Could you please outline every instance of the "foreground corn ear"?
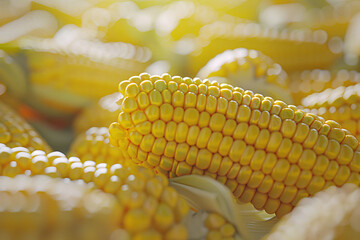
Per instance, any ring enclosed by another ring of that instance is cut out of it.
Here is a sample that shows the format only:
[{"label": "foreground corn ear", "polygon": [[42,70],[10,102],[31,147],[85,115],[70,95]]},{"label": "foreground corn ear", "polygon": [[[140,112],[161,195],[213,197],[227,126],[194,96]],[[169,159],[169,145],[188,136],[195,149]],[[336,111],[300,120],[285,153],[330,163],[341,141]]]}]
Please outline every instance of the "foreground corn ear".
[{"label": "foreground corn ear", "polygon": [[125,165],[132,162],[127,162],[125,157],[121,150],[113,146],[109,142],[109,131],[107,127],[92,127],[85,132],[78,135],[75,139],[71,146],[69,151],[68,156],[72,156],[77,157],[83,162],[90,160],[98,164],[101,163],[105,163],[111,165],[118,163]]},{"label": "foreground corn ear", "polygon": [[355,136],[360,140],[360,84],[356,84],[356,85],[345,87],[342,86],[334,89],[327,89],[323,92],[317,93],[310,95],[302,100],[302,104],[307,110],[312,112],[327,119],[331,119],[337,121],[344,128],[351,132]]},{"label": "foreground corn ear", "polygon": [[326,190],[318,193],[314,197],[301,200],[293,212],[283,218],[273,229],[269,235],[264,238],[264,240],[282,240],[293,239],[304,240],[347,239],[359,239],[360,237],[359,221],[360,215],[359,209],[360,199],[360,189],[356,186],[352,184],[346,184],[340,188],[333,186]]},{"label": "foreground corn ear", "polygon": [[121,232],[119,239],[175,239],[174,235],[179,239],[187,239],[187,230],[182,221],[188,213],[189,208],[186,202],[172,187],[168,186],[168,180],[163,176],[155,176],[151,170],[145,168],[135,167],[127,167],[120,164],[111,165],[104,163],[97,164],[93,161],[88,161],[82,162],[78,157],[72,157],[68,158],[63,154],[59,152],[54,152],[47,154],[43,151],[38,150],[31,152],[25,148],[20,147],[16,148],[10,148],[0,144],[1,168],[1,172],[3,176],[14,177],[20,174],[24,174],[28,176],[43,175],[54,177],[67,178],[71,180],[81,180],[87,183],[92,183],[95,189],[100,189],[106,193],[113,194],[119,202],[119,211],[121,215],[119,227],[125,230]]},{"label": "foreground corn ear", "polygon": [[96,103],[86,108],[75,118],[73,126],[75,132],[80,133],[84,132],[88,129],[92,127],[107,127],[114,121],[116,121],[117,117],[120,112],[120,106],[118,103],[119,99],[123,96],[117,92],[112,94],[104,96]]},{"label": "foreground corn ear", "polygon": [[213,80],[220,82],[226,83],[246,89],[250,89],[255,92],[278,99],[291,103],[293,102],[290,92],[288,90],[289,83],[287,75],[280,65],[273,62],[271,59],[260,52],[255,50],[250,50],[243,48],[238,48],[240,49],[227,50],[212,59],[201,69],[197,75],[199,78]]},{"label": "foreground corn ear", "polygon": [[92,190],[90,186],[80,182],[71,182],[44,176],[28,177],[23,175],[12,178],[0,176],[0,196],[1,200],[0,205],[0,239],[36,239],[40,240],[51,239],[86,240],[91,236],[91,239],[109,239],[110,235],[119,227],[118,225],[121,214],[116,198],[112,195],[103,193],[99,190]]},{"label": "foreground corn ear", "polygon": [[232,21],[219,21],[204,26],[200,31],[198,36],[195,40],[195,50],[191,53],[189,65],[190,72],[197,72],[213,57],[227,49],[234,49],[240,47],[257,50],[270,57],[277,63],[281,65],[287,73],[306,69],[323,68],[325,69],[331,66],[337,58],[341,56],[341,47],[329,45],[330,41],[325,31],[322,30],[312,31],[308,29],[303,30],[293,29],[294,30],[287,29],[269,28],[254,22],[248,23],[239,23]]},{"label": "foreground corn ear", "polygon": [[49,146],[47,144],[31,126],[9,107],[0,101],[0,143],[5,144],[10,147],[25,147],[31,150],[31,151],[36,150],[43,150],[47,152],[51,151]]},{"label": "foreground corn ear", "polygon": [[317,69],[312,70],[307,70],[299,72],[294,73],[290,75],[290,84],[289,88],[294,100],[294,104],[300,105],[302,99],[314,93],[318,93],[323,91],[329,88],[335,88],[345,86],[345,87],[354,85],[360,82],[360,73],[355,71],[349,71],[345,69],[334,71],[325,70]]},{"label": "foreground corn ear", "polygon": [[205,80],[178,77],[165,74],[161,76],[153,76],[145,73],[121,82],[119,88],[124,97],[122,103],[122,111],[119,115],[118,122],[113,123],[109,129],[110,134],[109,141],[124,150],[134,162],[171,177],[193,174],[207,175],[225,184],[241,202],[252,202],[256,209],[263,209],[280,217],[291,211],[300,199],[314,194],[332,185],[340,186],[348,182],[360,184],[360,153],[358,149],[359,142],[356,138],[334,121],[327,121],[313,114],[306,113],[292,105],[229,85]]}]

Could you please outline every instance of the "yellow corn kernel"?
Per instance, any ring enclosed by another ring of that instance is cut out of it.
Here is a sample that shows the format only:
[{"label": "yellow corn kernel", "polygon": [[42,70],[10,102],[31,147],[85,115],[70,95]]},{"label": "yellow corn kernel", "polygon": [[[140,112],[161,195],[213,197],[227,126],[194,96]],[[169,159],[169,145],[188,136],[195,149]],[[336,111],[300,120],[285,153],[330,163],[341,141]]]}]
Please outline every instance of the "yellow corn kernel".
[{"label": "yellow corn kernel", "polygon": [[[318,93],[314,93],[304,98],[302,101],[303,106],[306,107],[306,111],[310,111],[315,113],[324,118],[333,120],[337,122],[344,128],[359,139],[360,133],[360,128],[358,128],[360,116],[360,103],[358,91],[360,88],[360,84],[357,84],[346,87],[340,86],[334,89],[327,89],[323,91]],[[330,139],[336,139],[339,143],[347,136],[338,128],[334,128],[328,135]]]},{"label": "yellow corn kernel", "polygon": [[35,150],[43,150],[50,153],[50,148],[47,144],[32,127],[9,107],[0,101],[0,116],[1,114],[0,123],[0,143],[8,145],[10,147],[21,147],[19,146],[25,147],[32,151]]}]

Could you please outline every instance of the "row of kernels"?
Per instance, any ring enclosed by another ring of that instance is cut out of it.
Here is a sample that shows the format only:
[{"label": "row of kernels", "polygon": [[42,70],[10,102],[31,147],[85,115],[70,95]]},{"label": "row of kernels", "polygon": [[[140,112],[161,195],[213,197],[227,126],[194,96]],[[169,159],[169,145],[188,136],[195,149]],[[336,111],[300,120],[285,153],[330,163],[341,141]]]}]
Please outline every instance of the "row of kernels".
[{"label": "row of kernels", "polygon": [[26,147],[32,150],[40,149],[49,152],[50,148],[34,129],[18,115],[14,111],[4,104],[0,102],[0,111],[2,114],[0,121],[0,143],[5,144],[10,147],[19,147],[21,146]]},{"label": "row of kernels", "polygon": [[96,128],[98,127],[92,127],[85,132],[79,135],[71,146],[70,150],[68,155],[78,157],[82,162],[86,161],[91,160],[97,163],[106,163],[110,165],[117,163],[126,164],[125,158],[121,150],[111,145],[108,138],[109,136],[108,128],[104,127]]},{"label": "row of kernels", "polygon": [[[133,225],[126,223],[134,221],[145,214],[150,221],[142,221],[142,226],[136,225],[138,228],[143,227],[144,230],[148,229],[153,215],[147,215],[145,211],[153,212],[158,211],[163,214],[165,218],[154,219],[155,228],[162,232],[169,230],[175,223],[178,223],[187,212],[187,206],[172,188],[167,186],[167,180],[160,176],[155,176],[150,169],[130,167],[126,168],[119,164],[109,165],[102,163],[97,165],[92,161],[87,161],[83,163],[78,158],[72,157],[68,159],[60,154],[55,152],[47,155],[43,152],[31,153],[19,151],[14,155],[12,150],[2,145],[2,155],[7,155],[10,160],[6,161],[11,163],[13,162],[17,163],[19,155],[31,162],[29,168],[20,168],[19,164],[13,167],[18,169],[17,174],[24,173],[28,175],[48,175],[52,177],[70,178],[72,180],[76,180],[81,179],[86,182],[92,182],[99,188],[106,192],[116,195],[125,209],[134,209],[142,214],[138,215],[130,210],[124,216],[124,225]],[[145,200],[151,197],[159,204],[151,203],[145,204]],[[16,175],[9,175],[6,165],[1,174],[13,177]],[[141,206],[145,207],[143,211]],[[29,153],[27,155],[21,153]],[[160,209],[166,208],[164,211]]]},{"label": "row of kernels", "polygon": [[[7,233],[18,239],[23,234],[31,234],[35,233],[39,234],[37,239],[49,239],[63,231],[73,236],[84,238],[84,234],[82,231],[88,228],[89,233],[97,238],[108,237],[113,229],[118,228],[118,223],[122,211],[120,207],[113,196],[105,194],[98,190],[91,190],[91,187],[80,182],[69,182],[48,178],[44,176],[30,177],[22,176],[18,176],[14,178],[0,177],[1,186],[0,193],[2,199],[0,209],[0,223],[1,233]],[[71,229],[76,223],[77,229]]]}]

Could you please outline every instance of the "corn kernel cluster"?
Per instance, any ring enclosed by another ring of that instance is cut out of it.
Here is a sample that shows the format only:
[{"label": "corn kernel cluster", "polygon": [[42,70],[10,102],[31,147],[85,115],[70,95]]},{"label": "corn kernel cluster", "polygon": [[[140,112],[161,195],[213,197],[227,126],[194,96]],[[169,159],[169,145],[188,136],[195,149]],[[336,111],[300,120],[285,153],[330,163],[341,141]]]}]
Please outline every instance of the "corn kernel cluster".
[{"label": "corn kernel cluster", "polygon": [[303,99],[302,103],[304,107],[308,108],[313,112],[327,119],[331,119],[336,121],[341,124],[341,126],[348,130],[359,139],[360,133],[360,98],[359,94],[360,90],[360,83],[355,85],[346,87],[342,86],[335,89],[328,89],[324,91],[319,93],[315,93]]},{"label": "corn kernel cluster", "polygon": [[71,182],[57,179],[57,180],[44,176],[29,177],[23,176],[19,176],[12,178],[1,176],[0,179],[0,239],[17,239],[21,240],[30,239],[46,240],[65,239],[79,239],[83,240],[88,239],[109,239],[111,232],[118,228],[118,224],[120,216],[119,207],[115,197],[104,193],[99,190],[91,190],[91,186],[78,182]]},{"label": "corn kernel cluster", "polygon": [[89,160],[93,161],[98,164],[101,163],[105,163],[111,165],[118,163],[125,165],[129,162],[125,162],[125,158],[121,150],[113,146],[109,142],[109,131],[107,127],[102,127],[98,128],[96,127],[92,127],[85,132],[78,135],[71,146],[68,156],[73,156],[77,157],[84,162]]},{"label": "corn kernel cluster", "polygon": [[268,57],[258,51],[239,48],[240,49],[227,50],[213,58],[201,69],[197,75],[200,79],[210,78],[219,82],[223,81],[223,82],[246,89],[251,89],[266,96],[277,98],[287,102],[292,102],[292,98],[288,92],[286,91],[289,85],[289,83],[287,75],[280,65],[274,62]]},{"label": "corn kernel cluster", "polygon": [[19,146],[25,147],[32,151],[36,149],[41,150],[48,152],[50,151],[50,148],[45,142],[31,126],[26,122],[16,113],[6,105],[0,101],[0,143],[5,144],[10,147],[21,147]]},{"label": "corn kernel cluster", "polygon": [[208,214],[204,222],[205,226],[209,231],[207,235],[206,240],[226,239],[229,240],[234,239],[234,236],[236,231],[233,225],[227,221],[224,217],[216,213],[212,213]]},{"label": "corn kernel cluster", "polygon": [[117,121],[110,126],[110,142],[124,150],[134,162],[172,177],[193,174],[207,175],[227,185],[236,198],[244,202],[250,202],[258,209],[264,209],[269,213],[276,213],[279,217],[290,212],[300,199],[311,195],[331,185],[340,186],[348,182],[359,185],[360,155],[358,149],[359,141],[334,121],[326,121],[322,118],[302,111],[291,105],[229,85],[205,80],[178,77],[165,74],[160,77],[142,74],[120,83],[119,88],[124,97],[122,103],[122,110]]},{"label": "corn kernel cluster", "polygon": [[121,111],[120,106],[117,102],[123,96],[117,92],[112,94],[104,96],[96,103],[86,108],[78,115],[76,117],[73,124],[75,132],[80,133],[84,132],[92,127],[108,127],[112,122],[116,120],[118,115]]},{"label": "corn kernel cluster", "polygon": [[119,202],[119,209],[118,211],[121,215],[119,227],[125,230],[121,232],[121,239],[127,239],[131,237],[134,239],[187,239],[187,231],[181,222],[184,217],[188,212],[189,207],[184,199],[180,197],[174,189],[168,185],[168,180],[163,176],[155,176],[151,170],[145,168],[133,167],[126,167],[120,164],[111,165],[104,163],[97,164],[93,161],[89,161],[81,162],[79,158],[75,157],[66,158],[64,154],[57,152],[48,153],[38,150],[31,152],[25,148],[20,147],[16,148],[10,148],[4,145],[0,145],[0,157],[1,175],[11,177],[23,174],[31,176],[36,175],[46,175],[52,177],[68,178],[71,180],[82,180],[86,183],[92,183],[96,189],[100,189],[106,193],[112,194],[116,196]]}]

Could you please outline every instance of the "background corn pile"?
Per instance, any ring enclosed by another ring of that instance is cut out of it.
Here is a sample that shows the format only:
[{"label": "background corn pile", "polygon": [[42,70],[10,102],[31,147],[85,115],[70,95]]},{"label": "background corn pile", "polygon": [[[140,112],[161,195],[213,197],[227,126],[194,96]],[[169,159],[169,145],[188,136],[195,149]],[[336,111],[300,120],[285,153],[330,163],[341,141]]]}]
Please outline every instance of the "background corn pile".
[{"label": "background corn pile", "polygon": [[193,239],[360,239],[359,195],[360,173],[360,1],[354,0],[134,0],[2,0],[0,4],[0,239],[65,239],[120,239]]}]

